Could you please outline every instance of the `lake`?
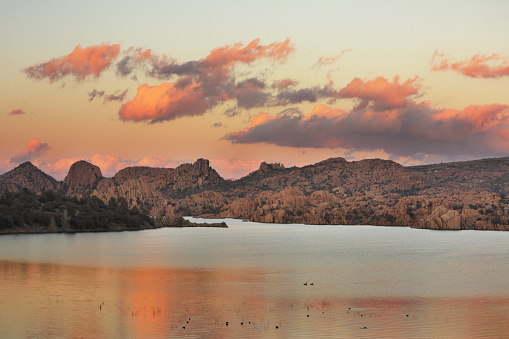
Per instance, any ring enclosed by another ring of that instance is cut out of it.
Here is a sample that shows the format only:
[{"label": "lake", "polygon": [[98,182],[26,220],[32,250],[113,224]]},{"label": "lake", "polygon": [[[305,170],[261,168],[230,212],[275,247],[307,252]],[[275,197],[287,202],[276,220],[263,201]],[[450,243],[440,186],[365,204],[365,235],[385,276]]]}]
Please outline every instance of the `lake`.
[{"label": "lake", "polygon": [[[229,228],[167,228],[134,232],[65,234],[15,235],[0,235],[0,337],[7,338],[316,338],[491,338],[509,337],[509,232],[469,231],[435,231],[396,227],[291,225],[263,224],[226,219]],[[188,218],[199,222],[211,220]]]}]

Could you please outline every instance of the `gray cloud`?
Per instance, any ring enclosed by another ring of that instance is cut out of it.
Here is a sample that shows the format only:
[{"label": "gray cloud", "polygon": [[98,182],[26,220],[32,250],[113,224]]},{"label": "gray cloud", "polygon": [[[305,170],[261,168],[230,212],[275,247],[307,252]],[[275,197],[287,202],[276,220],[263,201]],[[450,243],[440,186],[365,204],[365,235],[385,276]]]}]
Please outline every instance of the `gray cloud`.
[{"label": "gray cloud", "polygon": [[441,110],[432,108],[426,103],[417,104],[410,100],[405,106],[394,109],[375,110],[373,104],[349,111],[336,110],[320,105],[308,115],[298,114],[283,114],[275,116],[247,129],[227,134],[223,139],[242,144],[265,143],[290,147],[333,148],[342,148],[354,151],[368,151],[383,150],[389,154],[399,157],[421,158],[428,155],[444,155],[449,157],[466,156],[502,156],[507,154],[508,133],[509,129],[509,105],[489,105],[469,106],[462,110]]},{"label": "gray cloud", "polygon": [[104,96],[105,92],[106,91],[99,91],[95,89],[90,92],[88,92],[89,100],[89,101],[93,101],[96,97],[100,97]]},{"label": "gray cloud", "polygon": [[118,94],[119,95],[112,94],[106,95],[104,98],[104,103],[114,101],[123,101],[128,91],[127,89]]}]

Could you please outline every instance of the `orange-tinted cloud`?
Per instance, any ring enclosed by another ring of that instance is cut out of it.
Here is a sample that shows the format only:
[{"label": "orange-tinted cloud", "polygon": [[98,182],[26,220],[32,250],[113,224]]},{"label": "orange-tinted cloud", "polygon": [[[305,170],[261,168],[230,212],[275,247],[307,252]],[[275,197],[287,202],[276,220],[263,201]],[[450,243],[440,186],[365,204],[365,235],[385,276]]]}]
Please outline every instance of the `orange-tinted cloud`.
[{"label": "orange-tinted cloud", "polygon": [[360,99],[359,108],[365,107],[372,102],[374,110],[379,110],[404,107],[408,101],[408,97],[417,94],[419,89],[418,82],[418,78],[409,79],[400,84],[399,77],[394,77],[392,81],[390,81],[382,77],[378,77],[374,79],[367,81],[357,78],[353,80],[344,88],[339,91],[339,96],[346,98],[355,98]]},{"label": "orange-tinted cloud", "polygon": [[11,115],[22,115],[27,113],[25,112],[21,109],[15,109],[6,114]]},{"label": "orange-tinted cloud", "polygon": [[138,87],[137,94],[135,98],[129,101],[122,106],[119,112],[119,116],[124,120],[137,121],[145,121],[158,122],[166,120],[172,120],[184,116],[202,115],[208,109],[208,104],[201,91],[198,83],[192,83],[184,87],[180,87],[173,83],[164,82],[159,85],[151,86],[145,84]]},{"label": "orange-tinted cloud", "polygon": [[433,56],[431,63],[431,70],[435,71],[446,70],[450,69],[472,78],[496,78],[509,75],[509,56],[500,54],[484,55],[478,54],[473,56],[468,60],[452,62],[442,53],[436,51]]},{"label": "orange-tinted cloud", "polygon": [[203,66],[208,67],[227,67],[239,62],[249,64],[261,58],[271,58],[275,60],[285,60],[294,49],[289,38],[282,42],[277,42],[267,45],[260,45],[260,39],[253,40],[245,47],[240,43],[215,49],[203,60]]},{"label": "orange-tinted cloud", "polygon": [[417,93],[417,89],[414,85],[414,78],[400,84],[397,78],[392,82],[380,78],[370,81],[355,80],[339,92],[344,96],[360,99],[364,103],[348,111],[317,105],[309,114],[281,114],[274,116],[264,113],[255,117],[249,126],[241,130],[228,134],[223,138],[234,143],[265,143],[290,147],[338,148],[354,151],[370,151],[381,150],[391,155],[419,160],[432,155],[440,155],[452,157],[463,156],[506,156],[509,142],[509,105],[494,104],[490,105],[470,105],[461,110],[449,109],[435,109],[427,102],[419,103],[407,97]]},{"label": "orange-tinted cloud", "polygon": [[333,119],[339,118],[347,114],[348,113],[340,109],[333,109],[324,105],[319,104],[315,106],[310,113],[302,117],[302,121],[305,121],[313,119],[318,119],[324,117],[330,119],[335,118]]},{"label": "orange-tinted cloud", "polygon": [[247,109],[266,105],[271,95],[267,91],[267,87],[261,79],[253,78],[237,81],[234,66],[239,63],[248,64],[261,59],[271,59],[275,61],[283,61],[294,49],[289,39],[267,45],[260,45],[259,39],[255,39],[245,46],[239,43],[215,49],[204,59],[179,63],[168,57],[158,57],[150,53],[141,53],[142,57],[125,59],[125,65],[121,66],[122,74],[129,74],[136,62],[143,63],[147,68],[147,75],[159,79],[177,78],[175,82],[164,82],[156,86],[142,85],[138,87],[138,92],[135,98],[123,105],[119,112],[120,117],[124,120],[157,122],[176,119],[180,117],[200,115],[224,101],[235,100],[238,107]]},{"label": "orange-tinted cloud", "polygon": [[51,147],[46,143],[42,143],[39,139],[31,139],[26,146],[24,151],[18,153],[13,156],[10,161],[12,163],[22,163],[22,162],[35,160],[45,154]]},{"label": "orange-tinted cloud", "polygon": [[82,48],[78,45],[71,53],[63,57],[53,59],[47,62],[29,67],[23,70],[29,78],[40,79],[48,79],[52,82],[59,80],[68,75],[74,76],[77,81],[82,81],[89,77],[99,77],[102,72],[108,68],[119,53],[120,49],[120,44],[113,44],[101,43],[103,44]]}]

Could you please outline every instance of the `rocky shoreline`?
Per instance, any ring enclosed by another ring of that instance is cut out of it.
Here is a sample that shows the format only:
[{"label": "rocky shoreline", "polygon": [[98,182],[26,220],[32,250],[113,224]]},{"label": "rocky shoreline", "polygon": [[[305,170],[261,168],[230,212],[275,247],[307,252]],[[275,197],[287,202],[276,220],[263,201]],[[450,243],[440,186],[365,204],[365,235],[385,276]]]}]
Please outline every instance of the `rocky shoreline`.
[{"label": "rocky shoreline", "polygon": [[3,191],[18,192],[24,190],[38,194],[47,191],[53,191],[73,199],[95,197],[107,205],[116,205],[121,200],[128,211],[136,211],[165,225],[177,225],[179,219],[184,215],[206,218],[224,218],[247,219],[256,222],[343,225],[405,226],[418,228],[448,230],[509,230],[509,157],[407,167],[390,160],[372,159],[350,162],[342,158],[331,158],[312,165],[287,168],[277,163],[270,164],[263,162],[257,170],[238,180],[225,180],[210,165],[207,159],[199,159],[194,163],[181,165],[175,168],[127,167],[110,178],[103,177],[100,168],[82,160],[73,164],[64,180],[58,181],[27,162],[0,176],[0,199]]}]

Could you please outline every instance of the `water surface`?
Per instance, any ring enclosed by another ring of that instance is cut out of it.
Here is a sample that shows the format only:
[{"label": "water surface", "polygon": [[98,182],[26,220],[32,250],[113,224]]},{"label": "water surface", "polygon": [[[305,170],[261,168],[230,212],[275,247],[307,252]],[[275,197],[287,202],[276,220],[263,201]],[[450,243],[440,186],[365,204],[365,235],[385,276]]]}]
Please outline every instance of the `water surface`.
[{"label": "water surface", "polygon": [[393,227],[282,225],[260,224],[227,219],[228,228],[170,228],[135,232],[26,235],[0,236],[0,326],[3,338],[112,337],[137,338],[187,337],[191,338],[224,337],[229,338],[262,337],[399,338],[448,337],[455,338],[506,337],[509,330],[509,233],[472,231],[435,231]]}]

